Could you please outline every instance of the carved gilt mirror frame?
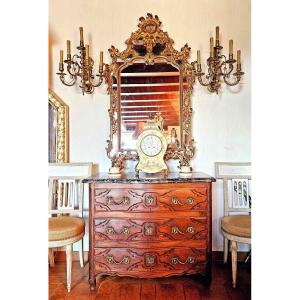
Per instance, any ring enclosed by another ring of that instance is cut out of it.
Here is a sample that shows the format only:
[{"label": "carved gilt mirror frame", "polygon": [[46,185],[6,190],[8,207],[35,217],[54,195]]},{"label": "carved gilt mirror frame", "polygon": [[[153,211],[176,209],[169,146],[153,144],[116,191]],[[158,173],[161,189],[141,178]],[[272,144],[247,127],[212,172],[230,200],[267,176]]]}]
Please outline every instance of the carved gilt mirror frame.
[{"label": "carved gilt mirror frame", "polygon": [[[61,163],[65,163],[69,162],[69,136],[68,132],[69,128],[69,114],[68,107],[53,91],[49,90],[48,95],[48,102],[49,108],[53,110],[54,115],[54,119],[51,125],[51,121],[50,112],[49,113],[49,118],[48,122],[49,130],[49,138],[48,142],[49,160],[51,160],[52,155],[55,159],[55,161],[48,161],[50,162]],[[54,150],[51,150],[51,143],[55,144]],[[51,140],[53,136],[53,140]]]},{"label": "carved gilt mirror frame", "polygon": [[[109,51],[112,61],[110,65],[105,65],[105,78],[108,85],[108,91],[110,95],[110,106],[109,110],[110,122],[110,133],[108,143],[106,150],[108,156],[112,162],[112,166],[123,168],[125,160],[137,160],[138,156],[136,150],[125,150],[120,148],[120,85],[120,71],[137,61],[141,61],[146,65],[152,65],[161,60],[175,67],[179,70],[180,84],[180,116],[179,120],[180,124],[180,137],[181,141],[180,146],[176,148],[168,149],[165,155],[164,159],[179,159],[180,166],[189,166],[189,162],[194,155],[194,141],[191,136],[191,118],[192,114],[191,101],[191,97],[195,80],[195,75],[193,67],[193,63],[189,63],[188,59],[190,55],[190,48],[186,43],[179,52],[173,48],[174,41],[169,36],[167,32],[161,30],[161,23],[158,17],[148,13],[146,18],[142,17],[139,19],[138,30],[132,33],[130,37],[126,42],[127,48],[121,52],[112,45]],[[142,53],[138,47],[143,47]],[[183,81],[186,85],[183,89]]]}]

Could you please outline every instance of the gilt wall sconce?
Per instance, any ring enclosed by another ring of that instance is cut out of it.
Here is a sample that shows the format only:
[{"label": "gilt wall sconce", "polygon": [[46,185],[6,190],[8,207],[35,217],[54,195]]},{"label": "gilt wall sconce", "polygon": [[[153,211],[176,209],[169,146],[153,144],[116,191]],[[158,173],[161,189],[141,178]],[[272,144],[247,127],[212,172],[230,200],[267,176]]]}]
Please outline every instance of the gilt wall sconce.
[{"label": "gilt wall sconce", "polygon": [[[228,58],[220,52],[224,48],[220,45],[219,32],[219,25],[216,28],[216,41],[214,46],[214,39],[212,36],[210,39],[210,56],[207,60],[208,71],[207,76],[202,70],[200,56],[200,50],[197,51],[197,67],[195,68],[196,61],[193,64],[196,76],[199,82],[202,86],[206,86],[210,92],[219,94],[218,93],[221,86],[221,77],[224,83],[230,86],[236,85],[241,81],[241,77],[244,73],[241,69],[241,50],[237,50],[237,60],[234,59],[233,52],[233,40],[229,40],[229,56]],[[236,62],[236,70],[234,73],[234,66]],[[201,79],[205,75],[205,80]]]},{"label": "gilt wall sconce", "polygon": [[[201,70],[202,68],[200,56],[200,50],[197,51],[197,61],[192,63],[194,76],[196,77],[201,85],[207,87],[209,92],[218,94],[222,83],[224,83],[229,86],[237,85],[240,81],[243,74],[241,67],[241,50],[237,50],[236,60],[233,54],[233,40],[229,40],[229,54],[227,58],[222,52],[223,48],[220,43],[219,26],[216,26],[216,40],[214,44],[214,37],[210,37],[210,55],[206,61],[207,74]],[[103,67],[103,52],[100,50],[99,66],[98,73],[94,74],[94,61],[89,55],[89,45],[84,45],[83,32],[83,28],[80,26],[80,45],[76,48],[79,50],[79,54],[71,55],[71,44],[70,40],[67,40],[67,58],[65,61],[63,55],[63,50],[60,50],[59,72],[57,74],[60,78],[61,82],[67,86],[74,86],[79,76],[80,78],[80,87],[83,94],[92,94],[95,87],[98,87],[102,84],[104,76]],[[66,64],[67,73],[64,73],[64,64]],[[68,79],[65,78],[67,74]]]},{"label": "gilt wall sconce", "polygon": [[[67,40],[67,58],[68,59],[64,60],[63,55],[63,50],[60,50],[60,55],[59,70],[58,74],[62,83],[68,86],[73,86],[76,82],[78,77],[80,77],[80,84],[79,86],[82,90],[83,95],[85,93],[89,94],[93,93],[95,87],[99,87],[102,83],[104,75],[103,74],[103,53],[101,50],[100,53],[99,66],[98,73],[94,75],[93,67],[94,69],[94,60],[90,57],[89,52],[89,45],[84,45],[83,33],[83,29],[84,28],[80,27],[80,44],[77,48],[80,54],[76,54],[71,57],[71,44],[70,40]],[[66,68],[68,73],[64,73],[64,63],[66,64]],[[64,77],[69,74],[69,80]]]}]

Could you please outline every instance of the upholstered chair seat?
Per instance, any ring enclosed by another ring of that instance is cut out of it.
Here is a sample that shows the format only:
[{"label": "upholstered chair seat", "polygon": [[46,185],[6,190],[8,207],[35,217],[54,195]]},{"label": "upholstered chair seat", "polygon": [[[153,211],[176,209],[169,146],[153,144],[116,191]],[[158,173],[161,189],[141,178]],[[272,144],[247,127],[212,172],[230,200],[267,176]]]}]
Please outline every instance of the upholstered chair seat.
[{"label": "upholstered chair seat", "polygon": [[[228,242],[230,242],[232,273],[232,284],[234,288],[236,287],[237,275],[237,257],[238,243],[248,244],[251,245],[251,190],[250,186],[251,176],[251,162],[216,162],[216,178],[223,181],[224,217],[222,218],[220,223],[221,231],[224,237],[224,263],[227,263],[228,253]],[[251,251],[250,251],[245,261],[248,261]]]},{"label": "upholstered chair seat", "polygon": [[84,232],[85,228],[85,224],[83,219],[78,217],[62,216],[57,217],[49,218],[48,237],[49,241],[53,241],[64,240],[72,238],[82,234]]},{"label": "upholstered chair seat", "polygon": [[83,241],[85,230],[85,223],[83,217],[83,204],[84,186],[82,180],[92,175],[92,163],[50,163],[48,169],[48,175],[49,179],[48,186],[49,191],[48,196],[49,212],[48,233],[49,262],[51,267],[54,266],[54,251],[63,247],[65,247],[66,255],[67,291],[71,292],[71,278],[73,245],[77,242],[80,266],[84,268]]},{"label": "upholstered chair seat", "polygon": [[251,216],[247,215],[235,215],[231,216],[226,216],[222,218],[221,223],[222,230],[231,235],[248,238],[251,238]]}]

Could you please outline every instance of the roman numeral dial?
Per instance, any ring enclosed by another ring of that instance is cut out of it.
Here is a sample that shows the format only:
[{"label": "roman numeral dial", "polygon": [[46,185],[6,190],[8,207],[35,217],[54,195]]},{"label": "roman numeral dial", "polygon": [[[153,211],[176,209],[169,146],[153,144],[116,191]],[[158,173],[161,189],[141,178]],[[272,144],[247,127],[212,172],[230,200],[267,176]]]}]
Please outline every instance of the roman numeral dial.
[{"label": "roman numeral dial", "polygon": [[161,140],[158,136],[151,134],[149,134],[144,137],[141,142],[141,149],[145,155],[150,156],[155,156],[161,152],[162,148],[162,144]]}]

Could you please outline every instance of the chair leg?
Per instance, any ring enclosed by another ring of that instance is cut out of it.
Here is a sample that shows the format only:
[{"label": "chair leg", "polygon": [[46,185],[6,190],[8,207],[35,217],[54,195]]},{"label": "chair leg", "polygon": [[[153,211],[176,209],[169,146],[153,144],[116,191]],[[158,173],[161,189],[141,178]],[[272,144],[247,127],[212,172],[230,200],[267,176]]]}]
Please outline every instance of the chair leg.
[{"label": "chair leg", "polygon": [[224,264],[226,264],[228,259],[228,239],[224,237]]},{"label": "chair leg", "polygon": [[54,267],[55,262],[54,259],[54,253],[53,248],[48,248],[48,254],[50,267]]},{"label": "chair leg", "polygon": [[247,256],[245,260],[244,259],[244,263],[247,263],[251,256],[251,249],[250,249],[247,254]]},{"label": "chair leg", "polygon": [[232,280],[233,288],[237,287],[236,286],[237,269],[237,242],[235,241],[231,241],[231,247],[232,263]]},{"label": "chair leg", "polygon": [[84,261],[83,248],[83,237],[78,243],[78,250],[80,262],[80,265],[83,269],[84,265]]},{"label": "chair leg", "polygon": [[71,290],[71,279],[72,261],[72,252],[73,244],[70,244],[66,246],[66,257],[67,275],[67,289],[69,293]]}]

